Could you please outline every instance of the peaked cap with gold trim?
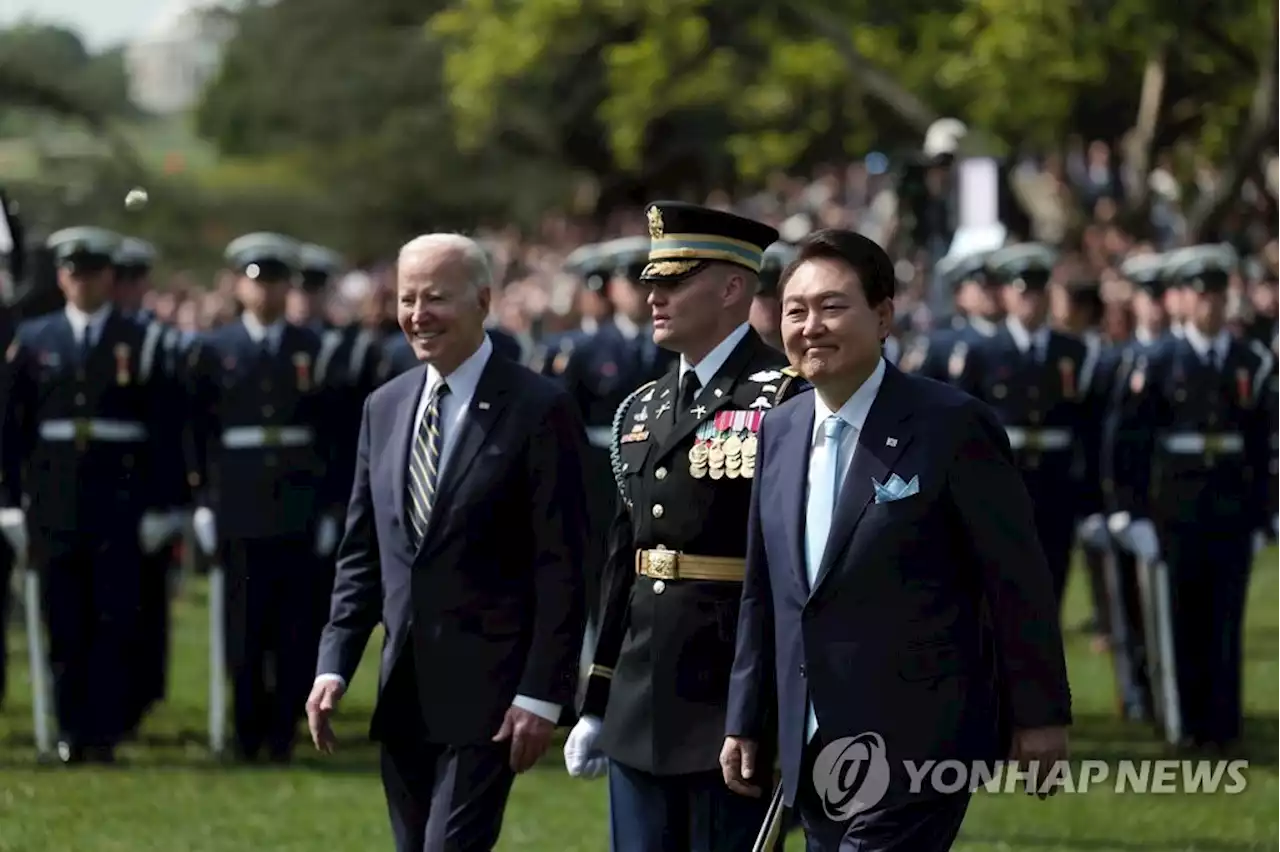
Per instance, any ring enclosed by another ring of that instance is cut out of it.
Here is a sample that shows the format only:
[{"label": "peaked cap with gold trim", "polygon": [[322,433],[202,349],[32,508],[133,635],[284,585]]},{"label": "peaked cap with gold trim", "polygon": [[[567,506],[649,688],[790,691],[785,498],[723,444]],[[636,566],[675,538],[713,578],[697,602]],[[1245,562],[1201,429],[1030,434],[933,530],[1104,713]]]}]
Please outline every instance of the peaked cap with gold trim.
[{"label": "peaked cap with gold trim", "polygon": [[673,201],[657,201],[650,203],[646,209],[650,240],[648,262],[641,274],[641,280],[658,284],[679,282],[695,274],[711,262],[733,263],[757,274],[762,270],[764,251],[780,238],[777,230],[762,223],[719,210]]}]

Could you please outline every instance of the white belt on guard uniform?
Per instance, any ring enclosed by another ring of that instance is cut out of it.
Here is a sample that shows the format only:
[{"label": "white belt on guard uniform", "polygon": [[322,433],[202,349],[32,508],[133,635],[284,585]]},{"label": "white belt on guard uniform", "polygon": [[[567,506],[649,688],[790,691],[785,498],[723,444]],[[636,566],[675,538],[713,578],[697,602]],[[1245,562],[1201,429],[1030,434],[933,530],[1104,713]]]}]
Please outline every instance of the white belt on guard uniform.
[{"label": "white belt on guard uniform", "polygon": [[91,418],[80,419],[48,420],[41,422],[38,428],[40,438],[47,441],[93,440],[105,442],[134,442],[145,441],[147,437],[146,426],[138,422]]},{"label": "white belt on guard uniform", "polygon": [[225,429],[222,436],[222,445],[228,449],[244,449],[274,447],[299,447],[311,444],[315,438],[312,428],[291,426],[285,427],[241,426]]},{"label": "white belt on guard uniform", "polygon": [[1070,430],[1059,428],[1031,429],[1010,426],[1005,428],[1012,450],[1056,451],[1070,448],[1072,443],[1072,434]]},{"label": "white belt on guard uniform", "polygon": [[1238,433],[1205,433],[1181,432],[1166,434],[1160,443],[1167,452],[1174,454],[1202,454],[1206,453],[1225,454],[1244,452],[1244,437]]},{"label": "white belt on guard uniform", "polygon": [[592,446],[599,448],[610,448],[612,443],[612,434],[610,426],[603,426],[599,427],[586,427],[586,433],[588,441]]}]

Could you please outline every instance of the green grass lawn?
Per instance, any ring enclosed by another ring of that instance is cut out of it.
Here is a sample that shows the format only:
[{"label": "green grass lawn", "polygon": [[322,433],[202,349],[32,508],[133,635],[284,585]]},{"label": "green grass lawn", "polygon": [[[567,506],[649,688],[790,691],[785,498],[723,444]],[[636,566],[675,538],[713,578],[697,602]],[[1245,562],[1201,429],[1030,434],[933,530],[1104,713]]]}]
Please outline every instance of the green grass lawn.
[{"label": "green grass lawn", "polygon": [[[0,852],[244,852],[248,850],[367,850],[391,848],[373,748],[364,739],[377,663],[371,653],[342,711],[339,754],[320,760],[307,746],[295,768],[243,768],[212,763],[204,749],[206,674],[206,609],[202,587],[194,583],[178,604],[170,701],[150,719],[141,742],[122,750],[129,765],[115,768],[42,768],[35,764],[21,633],[11,634],[10,699],[0,719]],[[957,848],[964,850],[1062,850],[1066,852],[1172,852],[1179,849],[1212,852],[1276,848],[1280,835],[1277,824],[1277,552],[1270,548],[1260,556],[1252,585],[1246,647],[1247,734],[1251,757],[1247,790],[1237,795],[1122,795],[1103,789],[1041,801],[1020,796],[978,794],[972,806]],[[540,766],[516,781],[499,849],[527,852],[598,852],[608,847],[604,782],[580,782],[566,777],[557,745]],[[1084,637],[1073,632],[1068,647],[1077,722],[1072,745],[1077,757],[1159,756],[1163,751],[1147,729],[1116,720],[1111,669],[1106,657],[1091,654]],[[1070,593],[1068,625],[1080,622],[1085,614],[1086,589],[1078,574]],[[802,848],[797,837],[788,848]]]}]

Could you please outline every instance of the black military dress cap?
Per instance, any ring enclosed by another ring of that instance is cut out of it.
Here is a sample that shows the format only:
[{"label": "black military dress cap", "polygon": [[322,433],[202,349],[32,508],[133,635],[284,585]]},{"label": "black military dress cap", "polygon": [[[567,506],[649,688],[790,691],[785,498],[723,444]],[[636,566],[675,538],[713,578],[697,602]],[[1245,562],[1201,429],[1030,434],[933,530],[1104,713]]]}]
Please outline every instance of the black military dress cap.
[{"label": "black military dress cap", "polygon": [[993,283],[987,266],[991,251],[979,251],[961,255],[949,255],[941,259],[935,267],[935,273],[944,284],[954,291],[966,282],[972,280],[982,284]]},{"label": "black military dress cap", "polygon": [[677,283],[697,273],[709,262],[731,263],[758,274],[762,269],[764,251],[780,238],[777,230],[760,222],[715,209],[673,201],[657,201],[647,205],[646,214],[651,242],[647,264],[640,275],[643,281],[659,285]]},{"label": "black military dress cap", "polygon": [[114,265],[120,269],[141,271],[149,269],[154,265],[157,253],[153,245],[142,239],[131,237],[123,237],[113,256]]},{"label": "black military dress cap", "polygon": [[1118,271],[1123,278],[1131,282],[1137,287],[1155,297],[1161,296],[1166,289],[1167,279],[1167,256],[1159,253],[1147,253],[1128,258],[1121,265]]},{"label": "black military dress cap", "polygon": [[52,252],[55,262],[60,266],[75,271],[95,271],[111,266],[122,239],[117,233],[106,229],[90,226],[77,226],[56,231],[47,238],[46,247]]},{"label": "black military dress cap", "polygon": [[1019,292],[1032,292],[1043,291],[1047,286],[1058,258],[1057,252],[1052,248],[1041,243],[1022,243],[995,250],[986,259],[986,269],[995,281],[1012,287]]},{"label": "black military dress cap", "polygon": [[1200,294],[1225,292],[1228,288],[1232,272],[1237,268],[1238,256],[1229,244],[1204,244],[1176,250],[1168,254],[1166,274],[1172,283]]},{"label": "black military dress cap", "polygon": [[778,298],[778,289],[782,272],[793,262],[798,255],[798,248],[792,244],[784,241],[778,241],[769,246],[764,253],[762,267],[759,276],[760,285],[757,294],[769,298]]},{"label": "black military dress cap", "polygon": [[225,252],[225,259],[230,268],[250,278],[257,280],[280,281],[290,279],[301,270],[301,246],[296,240],[280,234],[265,232],[257,232],[241,236],[229,244]]},{"label": "black military dress cap", "polygon": [[298,251],[303,287],[309,290],[319,290],[324,288],[332,277],[343,267],[342,257],[337,251],[315,244],[307,243],[301,245]]}]

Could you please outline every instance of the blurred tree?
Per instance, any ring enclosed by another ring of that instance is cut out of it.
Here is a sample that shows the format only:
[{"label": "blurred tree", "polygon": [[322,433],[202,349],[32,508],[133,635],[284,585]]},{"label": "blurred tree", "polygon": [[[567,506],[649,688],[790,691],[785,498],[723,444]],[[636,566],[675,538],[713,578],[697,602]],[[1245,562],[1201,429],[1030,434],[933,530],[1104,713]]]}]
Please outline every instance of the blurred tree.
[{"label": "blurred tree", "polygon": [[[122,49],[114,49],[95,55],[90,53],[75,32],[58,26],[25,24],[0,31],[0,63],[7,69],[24,69],[27,75],[40,79],[46,86],[54,86],[67,97],[75,98],[79,104],[91,106],[95,114],[103,116],[131,116],[137,112],[129,97],[128,77]],[[80,108],[76,117],[84,117],[85,108]]]}]

